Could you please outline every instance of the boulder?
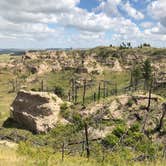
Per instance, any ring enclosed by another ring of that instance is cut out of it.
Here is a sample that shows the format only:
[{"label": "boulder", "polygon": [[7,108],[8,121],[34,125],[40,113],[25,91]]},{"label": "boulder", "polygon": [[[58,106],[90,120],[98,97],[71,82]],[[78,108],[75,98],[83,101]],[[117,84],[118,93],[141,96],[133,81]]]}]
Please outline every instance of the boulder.
[{"label": "boulder", "polygon": [[14,101],[11,106],[11,118],[12,118],[18,123],[23,126],[27,129],[35,133],[39,133],[46,132],[52,128],[59,122],[65,121],[60,116],[60,107],[63,102],[59,97],[54,94],[46,92],[38,92],[26,91],[20,90],[22,91],[19,91]]}]

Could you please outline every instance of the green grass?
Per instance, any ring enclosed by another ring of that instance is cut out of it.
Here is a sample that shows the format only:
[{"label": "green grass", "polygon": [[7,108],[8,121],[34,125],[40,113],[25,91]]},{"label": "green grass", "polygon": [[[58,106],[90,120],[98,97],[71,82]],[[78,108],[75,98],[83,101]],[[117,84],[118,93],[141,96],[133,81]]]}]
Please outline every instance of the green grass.
[{"label": "green grass", "polygon": [[[115,89],[115,84],[117,84],[117,88],[120,89],[121,89],[129,85],[130,78],[130,74],[127,72],[116,72],[106,71],[101,75],[92,76],[88,74],[86,74],[87,78],[91,78],[93,81],[94,85],[91,87],[87,87],[86,92],[86,103],[89,103],[93,101],[93,96],[95,91],[97,94],[98,90],[99,82],[101,83],[101,88],[102,90],[103,86],[102,80],[106,80],[110,81],[110,84],[107,85],[107,87],[110,94],[111,90]],[[35,89],[37,90],[41,88],[41,82],[43,79],[44,83],[44,88],[47,89],[52,89],[56,86],[58,86],[62,87],[65,91],[65,95],[64,99],[67,100],[67,96],[69,91],[71,88],[71,86],[70,81],[72,77],[81,77],[81,74],[80,76],[78,75],[76,76],[73,71],[63,71],[59,72],[52,72],[48,73],[43,76],[39,77],[37,82],[29,85],[29,89]],[[78,101],[79,103],[82,102],[83,86],[78,90]],[[101,89],[101,97],[103,96],[103,92]],[[86,79],[86,76],[84,76],[85,77]]]},{"label": "green grass", "polygon": [[[122,153],[118,152],[108,153],[107,159],[104,163],[98,162],[101,161],[101,155],[97,153],[102,152],[97,150],[92,152],[92,156],[89,161],[85,157],[81,157],[75,154],[74,156],[69,155],[65,155],[65,160],[63,163],[61,160],[61,154],[57,152],[55,153],[53,152],[52,145],[55,141],[55,137],[51,137],[49,132],[47,135],[33,135],[32,133],[25,130],[17,129],[9,124],[8,128],[0,130],[0,135],[10,135],[15,131],[21,136],[26,136],[29,142],[37,141],[42,143],[47,140],[49,142],[49,146],[40,147],[36,145],[29,147],[29,145],[23,143],[19,149],[12,149],[5,147],[0,147],[0,165],[23,165],[27,166],[32,165],[45,165],[68,166],[78,166],[76,165],[85,166],[108,166],[115,165],[119,166],[136,165],[140,166],[149,165],[149,166],[154,165],[164,166],[165,162],[161,160],[144,162],[139,163],[135,162],[128,163],[128,159],[136,156],[130,150],[126,152]],[[86,99],[86,104],[92,103],[93,99],[93,95],[98,89],[98,84],[103,80],[109,80],[112,84],[108,85],[108,90],[110,91],[114,89],[116,83],[119,90],[123,88],[128,86],[130,82],[130,73],[126,72],[112,72],[107,70],[101,75],[92,76],[87,74],[86,76],[90,77],[94,80],[95,84],[92,88],[87,88]],[[52,72],[39,77],[37,83],[27,84],[29,89],[37,89],[41,88],[41,80],[44,80],[44,87],[52,88],[56,86],[60,86],[65,89],[66,96],[63,98],[67,99],[67,94],[70,88],[70,80],[74,75],[73,71],[64,71],[62,72]],[[0,73],[0,127],[9,116],[9,112],[10,106],[16,94],[14,93],[8,93],[10,89],[8,82],[11,79],[15,77],[10,71],[5,70]],[[0,57],[0,62],[6,62],[10,60],[9,56],[3,55],[5,56]],[[78,92],[78,102],[81,103],[83,91],[82,88]],[[108,126],[112,125],[112,123],[103,122],[102,125],[104,126]],[[122,121],[116,121],[113,124],[126,124]],[[96,154],[98,154],[100,157],[95,157]],[[103,87],[103,84],[100,86]],[[103,96],[103,93],[100,95]],[[111,97],[114,98],[115,96]],[[82,137],[78,138],[81,139]]]},{"label": "green grass", "polygon": [[129,166],[127,165],[134,166],[165,166],[166,161],[161,159],[161,160],[148,161],[138,162],[127,161],[121,156],[117,153],[113,154],[110,155],[108,159],[110,159],[103,162],[99,162],[99,161],[92,158],[89,159],[89,160],[84,157],[77,156],[73,156],[65,155],[64,160],[63,162],[61,159],[61,153],[57,153],[53,154],[51,152],[52,150],[45,148],[44,150],[43,148],[39,149],[35,148],[29,149],[29,151],[27,151],[27,154],[24,154],[26,149],[27,148],[23,149],[24,153],[20,154],[23,150],[15,148],[11,148],[4,146],[0,145],[0,166],[27,166],[53,166],[51,165],[60,166],[116,166]]},{"label": "green grass", "polygon": [[9,80],[14,77],[11,73],[12,72],[4,71],[6,72],[1,72],[0,75],[0,124],[1,126],[4,121],[9,115],[10,106],[13,100],[14,100],[15,94],[13,93],[9,93],[10,89]]},{"label": "green grass", "polygon": [[10,61],[11,56],[7,54],[1,54],[0,57],[0,62],[5,62],[3,63]]}]

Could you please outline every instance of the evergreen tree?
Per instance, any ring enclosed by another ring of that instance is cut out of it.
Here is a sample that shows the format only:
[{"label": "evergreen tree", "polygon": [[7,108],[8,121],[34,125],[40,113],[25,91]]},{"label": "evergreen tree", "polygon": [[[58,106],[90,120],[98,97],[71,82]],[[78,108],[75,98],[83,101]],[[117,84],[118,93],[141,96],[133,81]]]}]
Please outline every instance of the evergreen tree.
[{"label": "evergreen tree", "polygon": [[142,73],[141,68],[140,66],[136,66],[133,70],[132,72],[133,78],[133,84],[135,88],[136,91],[138,86],[139,81],[142,77]]},{"label": "evergreen tree", "polygon": [[148,89],[150,81],[152,78],[152,70],[151,61],[148,59],[146,59],[143,65],[143,77],[145,81],[144,84],[144,89]]}]

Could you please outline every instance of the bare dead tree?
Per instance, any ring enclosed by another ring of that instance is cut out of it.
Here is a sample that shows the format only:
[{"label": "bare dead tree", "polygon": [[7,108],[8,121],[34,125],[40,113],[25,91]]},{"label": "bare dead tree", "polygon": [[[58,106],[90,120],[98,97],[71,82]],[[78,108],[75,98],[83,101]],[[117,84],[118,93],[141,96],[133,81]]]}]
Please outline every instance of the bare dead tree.
[{"label": "bare dead tree", "polygon": [[71,82],[71,86],[72,92],[71,90],[72,94],[72,100],[74,103],[75,98],[74,100],[75,96],[75,82],[74,78],[72,78]]},{"label": "bare dead tree", "polygon": [[163,125],[164,118],[166,114],[166,103],[163,104],[162,114],[160,118],[159,123],[156,128],[155,130],[160,132],[161,129]]},{"label": "bare dead tree", "polygon": [[103,84],[103,96],[105,99],[106,95],[106,81],[104,81]]},{"label": "bare dead tree", "polygon": [[93,97],[95,103],[96,100],[96,93],[95,91]]},{"label": "bare dead tree", "polygon": [[108,97],[108,83],[106,81],[106,85],[105,92],[106,97]]},{"label": "bare dead tree", "polygon": [[41,90],[43,93],[44,89],[44,81],[42,79],[41,84]]},{"label": "bare dead tree", "polygon": [[166,143],[164,144],[163,153],[163,158],[166,158]]},{"label": "bare dead tree", "polygon": [[85,149],[85,142],[84,133],[82,131],[82,137],[83,139],[81,143],[82,147],[81,145],[82,152],[81,150],[81,157],[84,153]]},{"label": "bare dead tree", "polygon": [[99,83],[98,90],[98,102],[100,100],[101,92],[101,83]]},{"label": "bare dead tree", "polygon": [[106,152],[105,153],[106,150],[104,146],[102,148],[102,164],[105,160],[105,156]]},{"label": "bare dead tree", "polygon": [[134,86],[133,85],[133,73],[131,69],[130,71],[130,87]]},{"label": "bare dead tree", "polygon": [[70,103],[71,100],[71,92],[69,90],[68,95],[68,99]]},{"label": "bare dead tree", "polygon": [[84,122],[85,138],[86,144],[86,154],[88,159],[90,156],[90,152],[89,143],[88,130],[88,126],[86,122]]},{"label": "bare dead tree", "polygon": [[63,141],[61,148],[61,157],[62,161],[64,161],[64,157],[65,147],[65,145]]},{"label": "bare dead tree", "polygon": [[76,85],[76,81],[75,83],[75,98],[74,96],[75,100],[75,105],[77,103],[78,95],[77,91],[78,93],[78,87]]},{"label": "bare dead tree", "polygon": [[82,104],[85,105],[85,101],[86,91],[86,78],[83,83],[83,95]]},{"label": "bare dead tree", "polygon": [[142,130],[143,134],[145,132],[145,128],[148,118],[150,111],[151,102],[151,98],[152,90],[153,80],[151,80],[151,82],[150,86],[149,91],[148,104],[146,108],[146,113],[143,123]]},{"label": "bare dead tree", "polygon": [[115,85],[115,94],[116,96],[118,92],[117,87],[117,83],[115,83],[114,87]]}]

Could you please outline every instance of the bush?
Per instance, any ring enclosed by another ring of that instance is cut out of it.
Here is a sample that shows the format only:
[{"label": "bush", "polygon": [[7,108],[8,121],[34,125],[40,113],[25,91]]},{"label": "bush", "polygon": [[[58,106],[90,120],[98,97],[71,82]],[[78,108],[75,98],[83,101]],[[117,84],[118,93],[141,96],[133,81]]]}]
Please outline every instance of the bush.
[{"label": "bush", "polygon": [[139,132],[131,132],[131,130],[130,130],[127,136],[124,141],[125,145],[130,146],[135,146],[139,140],[140,142],[143,138],[143,134]]},{"label": "bush", "polygon": [[68,106],[66,102],[62,103],[64,104],[61,104],[60,108],[62,112],[63,111],[68,109]]},{"label": "bush", "polygon": [[119,138],[125,133],[126,129],[124,126],[119,126],[115,128],[112,133]]},{"label": "bush", "polygon": [[119,138],[113,134],[111,134],[107,136],[102,140],[103,145],[111,147],[111,148],[117,144],[119,140]]},{"label": "bush", "polygon": [[144,110],[148,107],[144,105],[140,105],[139,109],[142,110]]},{"label": "bush", "polygon": [[140,127],[139,123],[137,123],[133,124],[130,128],[130,131],[133,132],[139,132],[140,131]]},{"label": "bush", "polygon": [[134,103],[133,99],[129,99],[127,105],[127,106],[131,107]]},{"label": "bush", "polygon": [[84,125],[84,123],[80,114],[76,113],[74,113],[72,117],[73,122],[77,128],[77,130],[79,130],[83,129]]},{"label": "bush", "polygon": [[63,103],[60,107],[61,112],[59,113],[63,116],[62,117],[66,119],[70,117],[70,110],[67,108],[69,108],[67,104],[68,103]]},{"label": "bush", "polygon": [[60,86],[55,86],[54,89],[54,93],[59,97],[64,97],[65,96],[64,89]]},{"label": "bush", "polygon": [[141,152],[146,154],[147,155],[151,156],[149,157],[154,157],[154,156],[156,153],[156,147],[153,143],[149,141],[143,142],[141,141],[138,145],[136,149]]}]

